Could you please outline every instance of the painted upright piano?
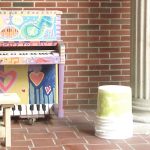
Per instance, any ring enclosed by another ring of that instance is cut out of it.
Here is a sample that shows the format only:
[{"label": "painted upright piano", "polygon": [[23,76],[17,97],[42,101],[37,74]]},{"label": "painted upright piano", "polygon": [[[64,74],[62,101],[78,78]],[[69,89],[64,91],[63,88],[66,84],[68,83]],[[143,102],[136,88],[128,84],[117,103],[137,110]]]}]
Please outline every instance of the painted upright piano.
[{"label": "painted upright piano", "polygon": [[64,113],[63,108],[63,94],[64,74],[65,52],[65,47],[61,38],[61,11],[0,11],[0,92],[7,93],[17,93],[21,99],[21,103],[18,105],[13,107],[12,111],[12,115],[16,116],[33,117],[39,117],[42,115],[49,114],[50,110],[52,109],[57,113],[59,117],[63,117]]}]

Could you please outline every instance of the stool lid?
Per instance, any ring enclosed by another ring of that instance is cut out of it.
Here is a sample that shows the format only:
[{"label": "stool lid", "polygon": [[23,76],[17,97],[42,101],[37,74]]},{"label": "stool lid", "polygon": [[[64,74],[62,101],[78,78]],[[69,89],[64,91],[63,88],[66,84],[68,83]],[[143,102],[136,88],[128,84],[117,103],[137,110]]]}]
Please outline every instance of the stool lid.
[{"label": "stool lid", "polygon": [[131,91],[131,87],[130,86],[116,85],[101,85],[103,86],[99,86],[98,89],[103,91],[112,92],[118,92],[121,93],[119,92]]}]

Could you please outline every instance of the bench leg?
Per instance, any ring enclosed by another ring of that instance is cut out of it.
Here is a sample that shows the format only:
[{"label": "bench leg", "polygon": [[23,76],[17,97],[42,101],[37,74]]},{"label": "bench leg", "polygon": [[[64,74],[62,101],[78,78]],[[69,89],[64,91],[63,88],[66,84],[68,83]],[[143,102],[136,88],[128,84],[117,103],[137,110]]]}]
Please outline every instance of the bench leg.
[{"label": "bench leg", "polygon": [[9,107],[6,108],[5,106],[4,111],[4,117],[3,115],[4,119],[5,133],[5,146],[7,147],[11,147],[11,116],[10,118],[11,108]]}]

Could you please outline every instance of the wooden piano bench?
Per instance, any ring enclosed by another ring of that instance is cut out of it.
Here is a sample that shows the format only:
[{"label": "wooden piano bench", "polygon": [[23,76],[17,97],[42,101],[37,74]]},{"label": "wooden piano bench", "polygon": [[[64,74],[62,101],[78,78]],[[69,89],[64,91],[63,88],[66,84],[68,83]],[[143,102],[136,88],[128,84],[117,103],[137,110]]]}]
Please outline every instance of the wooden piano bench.
[{"label": "wooden piano bench", "polygon": [[4,143],[6,147],[11,147],[11,112],[12,108],[14,105],[15,104],[19,104],[20,100],[20,99],[16,93],[0,93],[0,106],[2,107],[3,111],[2,121],[0,125],[0,138],[4,138],[5,139]]}]

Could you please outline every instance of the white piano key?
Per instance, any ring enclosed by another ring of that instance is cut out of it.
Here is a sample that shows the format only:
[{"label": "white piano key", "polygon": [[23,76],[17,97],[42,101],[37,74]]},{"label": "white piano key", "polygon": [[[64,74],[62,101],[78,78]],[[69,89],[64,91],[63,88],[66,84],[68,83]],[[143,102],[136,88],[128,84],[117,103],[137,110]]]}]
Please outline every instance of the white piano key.
[{"label": "white piano key", "polygon": [[11,116],[14,116],[15,109],[15,105],[14,105],[11,110]]},{"label": "white piano key", "polygon": [[48,114],[50,114],[50,110],[52,109],[53,104],[47,104],[48,106],[48,110],[45,112]]},{"label": "white piano key", "polygon": [[41,107],[38,108],[40,108],[38,112],[39,116],[40,115],[44,114],[44,112],[42,108],[42,104],[38,105]]},{"label": "white piano key", "polygon": [[22,114],[20,115],[27,115],[27,108],[26,104],[21,104],[22,109],[20,113]]},{"label": "white piano key", "polygon": [[0,111],[0,116],[4,115],[3,114],[3,108],[1,106]]},{"label": "white piano key", "polygon": [[14,105],[15,109],[16,110],[12,111],[12,114],[15,116],[19,116],[20,115],[20,111],[18,109],[18,105]]},{"label": "white piano key", "polygon": [[37,106],[37,104],[33,104],[34,106],[33,116],[34,115],[38,115]]},{"label": "white piano key", "polygon": [[28,116],[33,115],[34,107],[34,105],[31,106],[33,106],[33,110],[30,109],[31,105],[29,104],[26,105],[27,110],[27,114],[26,115]]}]

